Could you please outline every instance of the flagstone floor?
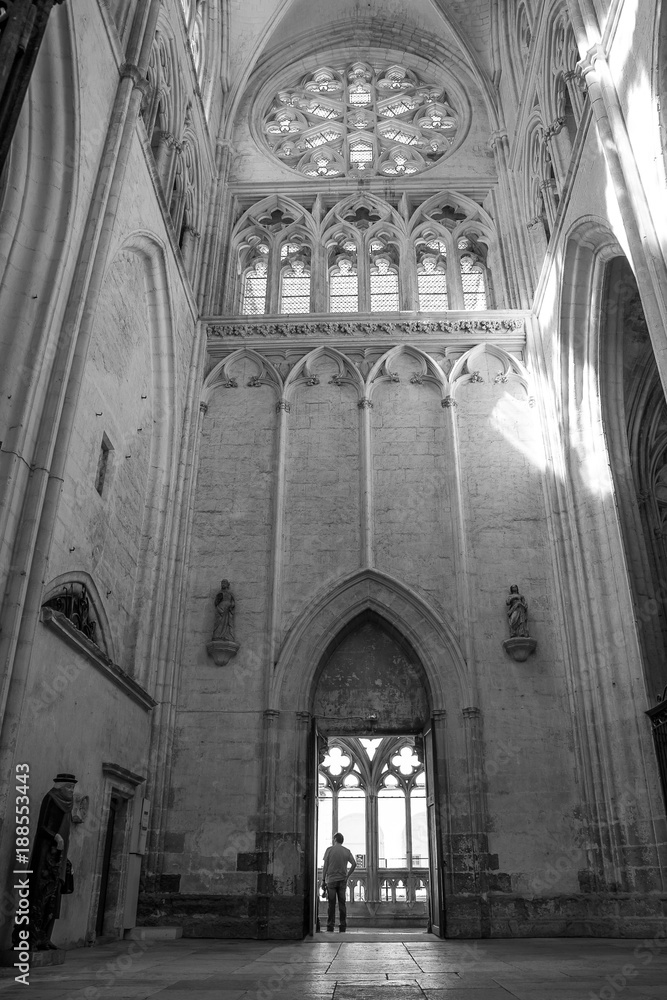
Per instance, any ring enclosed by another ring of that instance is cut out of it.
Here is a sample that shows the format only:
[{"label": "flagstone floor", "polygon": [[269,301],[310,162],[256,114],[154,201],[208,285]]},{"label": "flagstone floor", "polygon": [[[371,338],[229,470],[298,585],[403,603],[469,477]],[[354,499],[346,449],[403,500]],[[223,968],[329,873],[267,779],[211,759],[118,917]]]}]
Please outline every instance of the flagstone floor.
[{"label": "flagstone floor", "polygon": [[31,970],[29,989],[16,983],[6,968],[0,981],[0,1000],[22,996],[37,1000],[196,1000],[436,1000],[635,1000],[640,997],[667,1000],[667,940],[534,939],[469,941],[443,941],[417,933],[352,931],[344,935],[323,933],[302,942],[268,942],[185,939],[172,942],[130,941],[68,952],[65,965]]}]

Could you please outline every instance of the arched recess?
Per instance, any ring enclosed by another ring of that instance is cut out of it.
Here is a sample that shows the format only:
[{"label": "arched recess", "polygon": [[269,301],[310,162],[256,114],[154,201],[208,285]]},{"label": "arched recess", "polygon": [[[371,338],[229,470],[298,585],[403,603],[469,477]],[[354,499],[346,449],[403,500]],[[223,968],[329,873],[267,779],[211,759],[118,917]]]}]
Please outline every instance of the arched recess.
[{"label": "arched recess", "polygon": [[[351,697],[343,713],[331,712],[336,718],[320,719],[324,699],[317,696],[323,682],[335,692],[336,676],[327,678],[328,665],[347,639],[368,625],[396,651],[398,660],[420,691],[410,697],[406,714],[399,709],[393,721],[400,728],[414,728],[427,716],[424,742],[432,770],[433,815],[430,820],[432,857],[437,867],[442,857],[448,858],[445,870],[431,868],[432,906],[433,932],[443,935],[442,911],[458,890],[453,874],[461,863],[459,831],[463,831],[476,865],[484,866],[486,818],[482,721],[475,699],[474,685],[457,638],[449,622],[414,591],[388,575],[369,569],[354,573],[314,599],[291,628],[281,648],[269,686],[265,753],[269,762],[287,751],[277,743],[293,740],[294,767],[284,773],[267,763],[264,778],[265,811],[268,817],[266,840],[280,832],[279,844],[291,840],[302,846],[300,871],[306,914],[309,909],[313,854],[313,816],[308,811],[308,794],[297,794],[314,779],[316,748],[307,735],[312,721],[329,735],[336,729],[368,736],[373,730],[372,714],[377,714],[377,733],[392,726],[376,700],[362,691],[363,679],[350,677],[342,681],[359,692],[356,705]],[[373,678],[394,687],[397,698],[403,697],[400,671]],[[475,922],[478,918],[478,897],[472,894],[467,901]]]},{"label": "arched recess", "polygon": [[10,519],[19,509],[45,399],[50,369],[59,354],[61,320],[69,285],[68,268],[72,266],[73,230],[80,222],[76,210],[80,177],[78,96],[79,89],[75,35],[70,4],[54,7],[19,119],[0,186],[0,302],[0,315],[13,318],[4,324],[4,336],[0,336],[0,424],[3,428],[0,462],[0,536],[8,550],[14,542],[16,522]]},{"label": "arched recess", "polygon": [[[328,25],[318,38],[319,56],[313,54],[312,30],[291,34],[289,40],[290,62],[292,66],[300,63],[308,68],[327,52],[326,62],[331,62],[333,56],[344,58],[353,49],[360,49],[366,53],[375,48],[391,61],[400,62],[407,52],[421,64],[447,68],[448,84],[460,99],[461,107],[467,107],[466,85],[478,88],[493,129],[499,127],[499,111],[496,91],[473,46],[456,21],[447,13],[445,0],[432,0],[443,20],[443,30],[437,37],[399,19],[364,18],[359,17]],[[239,109],[252,91],[253,98],[267,80],[277,80],[285,71],[285,47],[282,22],[296,5],[296,0],[281,0],[280,6],[257,34],[254,48],[235,77],[235,85],[231,88],[225,138],[230,138]],[[409,42],[406,50],[406,26],[409,30]]]},{"label": "arched recess", "polygon": [[[554,496],[562,511],[554,512],[562,561],[560,595],[565,632],[572,653],[566,666],[580,781],[584,794],[583,820],[597,855],[590,863],[601,879],[625,886],[635,877],[631,863],[625,861],[625,845],[636,836],[638,810],[643,810],[648,818],[640,838],[651,852],[656,826],[665,817],[649,724],[644,714],[649,704],[653,683],[648,672],[635,593],[624,534],[613,441],[615,430],[608,423],[614,403],[609,377],[617,381],[621,374],[616,363],[610,372],[605,354],[615,340],[609,332],[609,270],[615,259],[626,259],[605,219],[589,216],[578,219],[566,235],[560,307],[560,343],[553,362],[553,384],[559,388],[553,453],[565,485],[554,482]],[[623,788],[633,787],[632,804],[624,803]],[[620,287],[617,308],[625,295]]]},{"label": "arched recess", "polygon": [[635,278],[626,258],[617,255],[604,268],[600,316],[600,386],[603,418],[615,488],[628,569],[637,615],[651,699],[662,690],[667,682],[667,616],[660,596],[667,588],[667,407]]},{"label": "arched recess", "polygon": [[[160,598],[165,592],[165,581],[160,578],[159,567],[169,529],[172,513],[170,500],[177,445],[174,429],[177,415],[176,383],[173,332],[173,312],[165,247],[153,233],[135,232],[127,237],[110,257],[107,274],[122,253],[135,255],[143,272],[146,306],[150,330],[152,427],[148,476],[143,501],[143,520],[140,533],[140,549],[137,555],[137,573],[134,580],[129,629],[124,638],[125,655],[122,665],[142,683],[147,684],[156,664],[151,652],[160,640],[159,629],[153,628],[153,621],[159,620]],[[150,616],[144,612],[150,608]]]},{"label": "arched recess", "polygon": [[90,606],[89,617],[96,622],[95,644],[115,663],[115,647],[113,633],[102,596],[93,577],[83,569],[69,573],[62,574],[52,579],[45,587],[42,599],[42,606],[48,605],[62,595],[65,590],[74,586],[81,585],[85,587]]},{"label": "arched recess", "polygon": [[281,648],[270,685],[269,706],[272,710],[311,712],[317,679],[316,672],[325,659],[333,637],[337,636],[362,614],[374,613],[394,628],[414,652],[422,665],[430,694],[432,711],[459,711],[474,704],[473,683],[458,640],[451,625],[416,593],[398,581],[375,570],[370,569],[357,572],[313,600],[291,628]]},{"label": "arched recess", "polygon": [[393,733],[420,733],[430,718],[430,688],[419,659],[399,630],[375,610],[367,608],[349,621],[330,642],[317,671],[312,699],[312,714],[318,719],[318,731],[326,736],[341,735],[365,736],[376,729],[385,735]]}]

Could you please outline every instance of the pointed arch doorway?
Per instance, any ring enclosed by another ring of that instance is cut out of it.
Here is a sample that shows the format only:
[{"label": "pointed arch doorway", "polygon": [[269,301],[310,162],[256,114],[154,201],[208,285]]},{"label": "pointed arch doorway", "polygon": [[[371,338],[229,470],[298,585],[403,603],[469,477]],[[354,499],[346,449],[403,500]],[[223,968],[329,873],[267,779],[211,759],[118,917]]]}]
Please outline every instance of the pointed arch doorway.
[{"label": "pointed arch doorway", "polygon": [[316,931],[327,906],[318,896],[323,853],[335,832],[342,831],[358,865],[348,884],[348,927],[409,927],[444,935],[439,818],[428,681],[417,654],[402,634],[385,618],[369,608],[350,621],[330,643],[316,671],[312,707],[313,718],[312,751],[310,756],[312,800],[310,810],[309,867],[313,881],[311,915],[312,929]]}]

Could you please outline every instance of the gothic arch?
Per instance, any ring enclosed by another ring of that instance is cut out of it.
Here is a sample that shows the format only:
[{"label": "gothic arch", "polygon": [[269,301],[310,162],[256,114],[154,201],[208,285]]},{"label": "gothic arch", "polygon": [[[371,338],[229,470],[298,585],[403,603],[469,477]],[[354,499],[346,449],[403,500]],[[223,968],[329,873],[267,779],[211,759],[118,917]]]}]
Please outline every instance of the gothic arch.
[{"label": "gothic arch", "polygon": [[401,356],[407,356],[416,361],[420,368],[420,372],[416,374],[420,381],[429,383],[439,389],[442,400],[447,394],[447,380],[441,368],[429,354],[417,347],[405,344],[397,346],[389,350],[372,366],[366,381],[368,398],[372,397],[373,388],[381,382],[391,380],[391,376],[389,367],[392,361]]},{"label": "gothic arch", "polygon": [[126,650],[134,654],[135,675],[140,682],[147,684],[146,670],[153,669],[154,658],[150,654],[151,644],[160,640],[143,614],[144,606],[159,607],[158,597],[161,587],[157,570],[169,528],[169,489],[178,444],[175,433],[177,406],[173,333],[173,312],[165,247],[153,233],[138,231],[127,236],[108,259],[107,272],[121,253],[136,254],[144,273],[147,311],[151,334],[151,383],[154,395],[153,424],[150,447],[150,466],[144,501],[144,519],[141,530],[142,545],[137,562],[139,569],[135,580],[130,619],[132,633],[126,637]]},{"label": "gothic arch", "polygon": [[220,388],[238,388],[237,381],[232,374],[234,366],[237,362],[245,358],[249,359],[256,365],[258,370],[252,385],[270,385],[274,387],[278,399],[282,395],[283,385],[283,380],[280,374],[270,361],[251,348],[243,347],[233,352],[215,366],[205,379],[202,395],[202,402],[207,405],[213,393]]},{"label": "gothic arch", "polygon": [[[67,4],[54,8],[4,169],[5,187],[0,192],[0,268],[6,277],[0,289],[0,307],[4,317],[30,317],[30,323],[13,325],[2,343],[2,364],[0,368],[0,418],[7,431],[3,436],[2,489],[0,493],[0,535],[8,546],[14,545],[16,528],[10,528],[9,515],[20,507],[26,480],[3,463],[14,463],[17,456],[31,456],[37,440],[49,377],[48,365],[59,356],[59,347],[70,333],[61,329],[68,288],[69,252],[77,216],[74,207],[77,201],[81,171],[78,62],[71,7]],[[25,300],[35,300],[27,310]],[[32,275],[29,283],[22,277],[27,274]],[[13,273],[19,280],[9,280]]]},{"label": "gothic arch", "polygon": [[42,598],[42,605],[55,598],[62,592],[63,588],[72,583],[85,585],[96,621],[100,640],[96,643],[112,661],[116,660],[114,636],[114,631],[106,610],[104,601],[93,577],[87,572],[83,570],[77,570],[56,576],[45,586]]},{"label": "gothic arch", "polygon": [[[433,0],[455,43],[448,46],[410,25],[412,41],[408,51],[422,66],[448,67],[447,83],[469,118],[469,104],[460,77],[466,78],[479,88],[493,129],[499,125],[498,101],[491,82],[474,48],[454,19],[450,18],[441,0]],[[282,0],[272,18],[258,34],[256,44],[230,95],[230,112],[226,125],[226,138],[230,139],[241,104],[250,96],[252,101],[273,81],[278,81],[285,70],[285,46],[271,47],[271,37],[296,0]],[[406,56],[404,24],[356,18],[354,22],[333,25],[322,34],[317,53],[326,53],[327,62],[331,61],[332,53],[349,54],[351,47],[362,43],[366,52],[376,46],[386,58],[399,62]],[[290,65],[299,63],[307,69],[322,56],[313,53],[312,31],[290,38]],[[466,126],[461,133],[462,141],[467,130]]]},{"label": "gothic arch", "polygon": [[372,569],[356,572],[314,599],[293,625],[283,643],[271,681],[268,706],[274,710],[310,712],[315,688],[317,667],[325,658],[332,639],[361,614],[370,611],[392,624],[414,651],[423,666],[431,698],[431,710],[460,710],[473,704],[472,680],[458,640],[450,623],[411,589],[393,578]]},{"label": "gothic arch", "polygon": [[317,377],[316,370],[317,362],[321,359],[330,359],[338,366],[338,372],[331,381],[335,380],[338,385],[347,384],[352,386],[357,391],[359,399],[363,398],[364,392],[364,385],[362,377],[358,369],[340,350],[327,346],[322,346],[311,351],[296,363],[285,380],[284,394],[287,401],[291,398],[298,387],[304,384],[312,384],[308,381]]}]

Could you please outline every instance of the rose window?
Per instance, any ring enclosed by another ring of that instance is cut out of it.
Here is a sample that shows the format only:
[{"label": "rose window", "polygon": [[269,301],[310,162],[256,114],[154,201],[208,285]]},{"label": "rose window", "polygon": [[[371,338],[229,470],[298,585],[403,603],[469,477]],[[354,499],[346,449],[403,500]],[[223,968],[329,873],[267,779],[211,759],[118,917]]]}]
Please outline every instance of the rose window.
[{"label": "rose window", "polygon": [[440,85],[423,81],[412,71],[398,65],[377,69],[366,63],[356,62],[346,67],[334,69],[323,67],[303,79],[300,84],[282,91],[275,96],[263,121],[263,132],[270,149],[282,162],[310,177],[372,176],[383,175],[396,178],[421,172],[437,162],[452,149],[459,125],[459,116]]}]

